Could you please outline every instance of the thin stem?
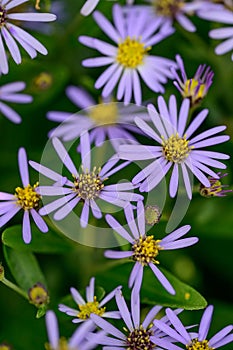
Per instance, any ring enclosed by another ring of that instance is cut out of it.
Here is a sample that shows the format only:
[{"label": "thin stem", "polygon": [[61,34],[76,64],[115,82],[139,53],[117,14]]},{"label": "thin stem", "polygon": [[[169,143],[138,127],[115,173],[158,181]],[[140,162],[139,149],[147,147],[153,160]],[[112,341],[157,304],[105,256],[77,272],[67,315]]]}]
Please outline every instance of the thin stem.
[{"label": "thin stem", "polygon": [[17,293],[24,297],[27,301],[28,300],[28,296],[27,296],[26,292],[21,289],[16,285],[10,281],[8,280],[4,277],[1,282],[7,286],[8,287],[15,291]]}]

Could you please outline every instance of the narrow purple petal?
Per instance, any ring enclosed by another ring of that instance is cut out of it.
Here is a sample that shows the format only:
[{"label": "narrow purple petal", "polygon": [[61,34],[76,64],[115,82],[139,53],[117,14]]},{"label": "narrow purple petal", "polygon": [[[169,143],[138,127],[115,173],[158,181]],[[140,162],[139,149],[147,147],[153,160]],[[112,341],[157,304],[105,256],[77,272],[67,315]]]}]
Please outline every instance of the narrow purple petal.
[{"label": "narrow purple petal", "polygon": [[90,142],[89,133],[86,131],[85,131],[81,134],[80,138],[80,142],[81,154],[82,164],[84,168],[84,171],[86,171],[90,172],[91,164],[91,153]]},{"label": "narrow purple petal", "polygon": [[96,324],[98,326],[104,330],[107,334],[110,334],[120,339],[125,340],[126,336],[120,331],[115,327],[108,322],[104,320],[104,319],[99,316],[98,316],[95,314],[91,314],[91,318]]},{"label": "narrow purple petal", "polygon": [[122,318],[127,326],[127,328],[131,331],[134,329],[132,321],[131,316],[124,298],[120,289],[119,288],[116,292],[116,302],[122,317]]},{"label": "narrow purple petal", "polygon": [[20,148],[18,152],[18,161],[20,174],[23,185],[25,188],[30,183],[29,179],[28,164],[27,156],[26,152],[24,148]]},{"label": "narrow purple petal", "polygon": [[22,122],[21,118],[17,112],[15,112],[12,108],[1,102],[0,103],[0,112],[4,115],[11,121],[14,123],[18,124]]},{"label": "narrow purple petal", "polygon": [[106,220],[110,227],[112,227],[114,231],[115,231],[123,238],[129,242],[132,243],[134,242],[134,240],[129,234],[120,224],[114,217],[108,214],[105,217]]},{"label": "narrow purple petal", "polygon": [[161,311],[163,307],[161,306],[155,305],[157,306],[155,306],[150,310],[142,323],[142,325],[145,329],[148,328],[148,327],[152,322],[160,311]]},{"label": "narrow purple petal", "polygon": [[71,293],[73,298],[77,304],[84,305],[87,303],[85,301],[80,294],[75,288],[71,287],[70,290]]},{"label": "narrow purple petal", "polygon": [[[217,333],[212,337],[211,338],[209,341],[210,346],[215,348],[216,347],[216,343],[217,343],[221,341],[233,330],[233,326],[231,325],[224,327],[222,330]],[[233,338],[233,333],[232,336]]]},{"label": "narrow purple petal", "polygon": [[72,193],[64,197],[58,199],[46,205],[39,210],[39,214],[43,216],[43,215],[47,215],[56,210],[65,204],[69,201],[74,197],[77,195],[74,193]]},{"label": "narrow purple petal", "polygon": [[89,216],[89,212],[90,208],[89,201],[87,200],[85,200],[81,215],[80,219],[80,223],[81,227],[85,228],[88,224]]},{"label": "narrow purple petal", "polygon": [[177,332],[181,335],[186,343],[187,344],[189,344],[191,340],[191,338],[189,334],[186,330],[182,323],[176,315],[171,309],[166,309],[166,312],[167,316]]},{"label": "narrow purple petal", "polygon": [[0,217],[0,227],[4,226],[14,215],[15,217],[15,214],[22,208],[19,206],[15,205],[14,209],[13,209]]},{"label": "narrow purple petal", "polygon": [[158,268],[154,264],[150,263],[149,264],[149,265],[155,275],[163,286],[170,294],[175,295],[176,293],[174,289],[171,285],[169,281],[167,279]]},{"label": "narrow purple petal", "polygon": [[55,220],[61,220],[65,218],[76,206],[79,202],[81,198],[76,196],[76,197],[71,200],[67,203],[60,209],[55,213],[53,217],[54,217]]},{"label": "narrow purple petal", "polygon": [[200,323],[199,330],[199,335],[198,337],[199,341],[205,340],[207,337],[207,336],[211,322],[213,311],[214,309],[212,305],[209,305],[204,312]]},{"label": "narrow purple petal", "polygon": [[181,228],[177,229],[171,233],[161,240],[160,244],[163,245],[163,243],[166,243],[174,241],[179,238],[185,235],[191,228],[191,226],[190,225],[187,225],[183,226]]},{"label": "narrow purple petal", "polygon": [[26,244],[29,244],[31,241],[31,228],[29,215],[29,211],[25,210],[24,212],[23,219],[23,224],[22,228],[23,232],[23,239]]},{"label": "narrow purple petal", "polygon": [[36,225],[39,229],[40,231],[44,233],[48,232],[48,227],[44,220],[42,218],[36,211],[35,209],[31,209],[30,212]]},{"label": "narrow purple petal", "polygon": [[47,330],[49,343],[50,344],[52,348],[56,349],[58,347],[59,339],[59,332],[57,319],[55,313],[52,311],[47,311],[46,315],[45,317]]},{"label": "narrow purple petal", "polygon": [[52,141],[54,147],[58,155],[63,163],[67,168],[70,172],[70,173],[74,175],[78,175],[77,169],[76,168],[67,151],[63,145],[59,140],[58,138],[53,138]]},{"label": "narrow purple petal", "polygon": [[132,256],[133,255],[132,251],[118,251],[106,250],[104,253],[104,255],[106,258],[117,259],[127,258]]}]

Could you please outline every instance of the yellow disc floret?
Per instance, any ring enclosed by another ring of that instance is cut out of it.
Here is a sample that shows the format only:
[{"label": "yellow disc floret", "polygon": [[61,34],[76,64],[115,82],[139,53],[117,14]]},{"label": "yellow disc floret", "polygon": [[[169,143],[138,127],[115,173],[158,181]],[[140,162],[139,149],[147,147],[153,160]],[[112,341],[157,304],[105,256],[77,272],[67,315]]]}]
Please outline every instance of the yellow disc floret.
[{"label": "yellow disc floret", "polygon": [[48,350],[74,350],[70,348],[66,339],[62,337],[62,338],[59,339],[59,342],[58,347],[54,348],[49,344],[47,342],[45,345],[45,349]]},{"label": "yellow disc floret", "polygon": [[189,98],[191,101],[192,105],[194,105],[196,104],[205,97],[206,93],[206,85],[203,83],[198,82],[196,79],[190,79],[186,80],[182,93],[181,93],[184,98]]},{"label": "yellow disc floret", "polygon": [[151,329],[145,329],[141,324],[140,327],[137,329],[135,329],[129,333],[126,340],[127,348],[125,349],[130,350],[152,350],[156,348],[156,345],[153,343],[152,342],[150,338],[154,333]]},{"label": "yellow disc floret", "polygon": [[6,21],[6,11],[3,6],[0,5],[0,29],[3,25],[4,27],[4,25]]},{"label": "yellow disc floret", "polygon": [[145,44],[135,38],[131,38],[128,36],[124,41],[118,44],[118,50],[116,59],[118,63],[122,65],[127,68],[135,68],[143,64],[144,60],[144,58],[147,53],[151,48],[149,47],[145,48]]},{"label": "yellow disc floret", "polygon": [[169,17],[173,19],[174,19],[176,15],[184,5],[184,1],[182,0],[154,0],[153,2],[156,12],[156,14],[163,16]]},{"label": "yellow disc floret", "polygon": [[98,197],[100,192],[104,187],[103,181],[107,179],[101,180],[99,173],[102,169],[94,167],[92,172],[87,171],[89,170],[84,170],[83,166],[81,166],[82,172],[83,173],[80,173],[78,177],[74,177],[74,188],[75,192],[77,192],[78,196],[82,198],[83,200],[90,199],[94,199]]},{"label": "yellow disc floret", "polygon": [[77,315],[78,318],[85,320],[89,318],[92,313],[93,313],[97,315],[102,316],[104,313],[106,308],[105,307],[101,308],[99,308],[99,302],[98,302],[96,297],[94,297],[94,301],[92,302],[88,302],[84,305],[78,305],[80,310],[80,311]]},{"label": "yellow disc floret", "polygon": [[101,103],[91,108],[89,112],[88,112],[90,117],[97,125],[114,124],[117,122],[118,118],[118,113],[117,104],[112,102],[108,103]]},{"label": "yellow disc floret", "polygon": [[15,190],[15,195],[18,200],[17,199],[17,204],[21,206],[24,210],[37,209],[38,209],[39,205],[39,200],[40,202],[41,196],[34,190],[38,187],[39,183],[37,182],[35,185],[31,186],[30,184],[23,188],[19,187],[18,186]]},{"label": "yellow disc floret", "polygon": [[200,341],[196,338],[192,340],[191,344],[186,345],[186,349],[189,350],[214,350],[214,348],[210,347],[208,341],[209,340],[204,340]]},{"label": "yellow disc floret", "polygon": [[186,140],[186,136],[180,137],[177,132],[177,134],[175,135],[170,136],[166,141],[162,135],[163,156],[169,161],[176,163],[180,163],[184,161],[188,156],[190,152],[193,147],[188,146],[189,142],[190,141]]},{"label": "yellow disc floret", "polygon": [[159,245],[160,240],[155,240],[153,235],[149,235],[151,236],[145,236],[141,237],[136,241],[132,247],[133,253],[133,260],[136,261],[140,262],[143,266],[147,265],[152,262],[153,263],[158,263],[156,264],[160,263],[155,259],[159,253],[159,250],[162,249]]}]

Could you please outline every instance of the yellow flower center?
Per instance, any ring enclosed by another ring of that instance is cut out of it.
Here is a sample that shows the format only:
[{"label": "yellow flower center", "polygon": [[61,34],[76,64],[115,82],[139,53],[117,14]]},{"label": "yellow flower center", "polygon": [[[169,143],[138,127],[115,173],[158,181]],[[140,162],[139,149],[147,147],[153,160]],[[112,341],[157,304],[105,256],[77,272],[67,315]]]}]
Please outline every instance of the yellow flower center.
[{"label": "yellow flower center", "polygon": [[38,283],[33,286],[33,287],[29,289],[28,294],[30,302],[36,306],[36,307],[40,307],[49,303],[49,297],[48,293],[46,289],[41,283]]},{"label": "yellow flower center", "polygon": [[96,299],[96,297],[94,297],[94,301],[92,302],[88,302],[84,305],[78,305],[80,310],[80,311],[77,315],[78,318],[85,320],[89,318],[92,313],[96,314],[97,315],[102,316],[104,313],[106,308],[105,307],[101,308],[99,308],[99,303]]},{"label": "yellow flower center", "polygon": [[176,15],[184,5],[184,1],[182,0],[154,0],[153,3],[154,6],[157,14],[163,16],[170,17],[174,19]]},{"label": "yellow flower center", "polygon": [[6,344],[0,344],[0,350],[11,350],[11,347]]},{"label": "yellow flower center", "polygon": [[117,104],[112,102],[108,103],[101,103],[95,106],[90,109],[89,114],[90,117],[96,124],[101,126],[106,124],[111,125],[109,124],[114,124],[117,122],[118,118],[118,111]]},{"label": "yellow flower center", "polygon": [[[190,98],[193,106],[195,104],[202,100],[206,94],[205,88],[205,84],[201,82],[200,86],[199,83],[197,80],[193,79],[188,79],[185,83],[185,84],[184,88],[182,92],[182,96],[185,98]],[[197,88],[198,84],[199,86],[198,89]]]},{"label": "yellow flower center", "polygon": [[186,159],[190,152],[193,147],[188,146],[189,142],[190,141],[186,140],[186,136],[185,135],[182,139],[178,134],[170,136],[166,141],[162,135],[163,156],[169,161],[176,163],[180,163],[184,161]]},{"label": "yellow flower center", "polygon": [[149,235],[151,236],[147,236],[141,237],[136,241],[132,247],[133,253],[133,260],[136,261],[140,262],[143,266],[147,265],[152,262],[158,264],[159,262],[155,259],[159,253],[159,250],[163,249],[159,246],[159,244],[160,240],[155,240],[153,235]]},{"label": "yellow flower center", "polygon": [[200,341],[196,338],[192,340],[191,344],[186,345],[186,349],[189,350],[214,350],[214,348],[211,348],[208,343],[208,340],[206,340]]},{"label": "yellow flower center", "polygon": [[[45,345],[45,349],[48,350],[72,350],[68,345],[67,341],[66,339],[62,337],[63,338],[60,338],[58,346],[59,347],[53,348],[50,344],[46,343]],[[77,350],[77,348],[75,349]]]},{"label": "yellow flower center", "polygon": [[135,329],[131,332],[130,332],[126,340],[127,346],[126,350],[152,350],[156,348],[156,345],[151,342],[150,337],[152,334],[153,336],[153,331],[144,329],[142,325],[140,325],[139,329]]},{"label": "yellow flower center", "polygon": [[3,6],[0,5],[0,28],[5,24],[6,20],[6,11]]},{"label": "yellow flower center", "polygon": [[38,188],[39,183],[37,182],[35,185],[31,186],[30,184],[23,188],[19,187],[18,186],[15,190],[15,195],[18,200],[17,199],[17,204],[21,206],[24,210],[37,209],[39,206],[39,202],[41,198],[41,197],[35,190],[37,186]]},{"label": "yellow flower center", "polygon": [[74,189],[76,193],[77,191],[78,196],[82,198],[83,200],[90,199],[94,199],[98,197],[100,192],[104,187],[103,181],[107,179],[101,180],[99,173],[102,169],[94,167],[92,172],[88,172],[88,170],[84,171],[83,166],[81,166],[82,171],[83,172],[79,174],[79,177],[74,177]]},{"label": "yellow flower center", "polygon": [[145,48],[145,44],[140,41],[141,40],[133,39],[128,36],[123,42],[118,44],[118,50],[116,59],[118,63],[122,65],[127,68],[135,68],[143,63],[144,58],[147,53],[151,48],[152,47],[149,47]]}]

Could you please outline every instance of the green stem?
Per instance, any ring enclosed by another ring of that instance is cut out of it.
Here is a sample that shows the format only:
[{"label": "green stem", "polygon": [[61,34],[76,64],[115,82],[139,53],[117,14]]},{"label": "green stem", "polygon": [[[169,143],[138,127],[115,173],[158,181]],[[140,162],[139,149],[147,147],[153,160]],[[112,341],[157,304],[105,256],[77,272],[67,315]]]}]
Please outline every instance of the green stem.
[{"label": "green stem", "polygon": [[1,282],[7,286],[8,287],[15,291],[17,293],[24,297],[27,301],[28,300],[28,296],[27,296],[26,292],[25,292],[16,285],[10,281],[8,280],[4,277]]}]

